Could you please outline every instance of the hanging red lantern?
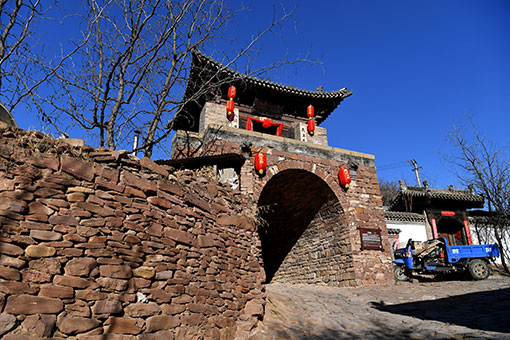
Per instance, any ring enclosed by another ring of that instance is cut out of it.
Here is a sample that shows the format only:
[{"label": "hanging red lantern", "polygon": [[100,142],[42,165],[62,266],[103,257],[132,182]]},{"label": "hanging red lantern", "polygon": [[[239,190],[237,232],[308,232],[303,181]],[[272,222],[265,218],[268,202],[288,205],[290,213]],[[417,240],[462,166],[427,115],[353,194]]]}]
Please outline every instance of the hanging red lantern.
[{"label": "hanging red lantern", "polygon": [[315,121],[311,119],[311,120],[308,121],[308,125],[307,129],[309,134],[312,136],[314,135],[315,127]]},{"label": "hanging red lantern", "polygon": [[307,115],[309,119],[312,119],[314,116],[314,107],[313,105],[309,105],[307,108]]},{"label": "hanging red lantern", "polygon": [[227,112],[234,112],[235,105],[233,100],[231,98],[227,103]]},{"label": "hanging red lantern", "polygon": [[227,111],[226,115],[228,120],[231,121],[235,120],[234,119],[234,111],[235,105],[233,100],[231,98],[228,102],[227,100],[226,112]]},{"label": "hanging red lantern", "polygon": [[228,96],[231,100],[232,99],[236,97],[236,87],[232,86],[230,86],[228,90]]},{"label": "hanging red lantern", "polygon": [[347,168],[340,168],[338,174],[339,180],[341,185],[344,189],[348,189],[351,182],[351,179],[349,171]]},{"label": "hanging red lantern", "polygon": [[272,126],[272,124],[271,119],[267,118],[263,120],[262,124],[263,128],[267,129],[268,128]]},{"label": "hanging red lantern", "polygon": [[266,170],[267,165],[267,161],[266,156],[264,153],[260,152],[256,154],[255,155],[255,160],[254,158],[255,168],[256,170],[259,175],[263,175]]}]

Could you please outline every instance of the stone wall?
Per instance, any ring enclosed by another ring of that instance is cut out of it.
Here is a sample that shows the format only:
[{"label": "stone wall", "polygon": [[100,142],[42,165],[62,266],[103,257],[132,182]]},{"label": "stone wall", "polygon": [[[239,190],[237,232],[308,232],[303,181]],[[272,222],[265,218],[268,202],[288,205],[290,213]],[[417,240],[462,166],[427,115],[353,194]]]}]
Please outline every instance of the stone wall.
[{"label": "stone wall", "polygon": [[262,316],[264,304],[263,273],[258,236],[249,213],[253,204],[243,195],[218,184],[204,172],[176,171],[158,166],[148,159],[132,159],[123,151],[96,150],[89,147],[73,148],[61,140],[54,140],[41,133],[12,130],[0,125],[0,337],[7,339],[29,339],[41,337],[75,337],[79,339],[222,339],[243,338]]}]

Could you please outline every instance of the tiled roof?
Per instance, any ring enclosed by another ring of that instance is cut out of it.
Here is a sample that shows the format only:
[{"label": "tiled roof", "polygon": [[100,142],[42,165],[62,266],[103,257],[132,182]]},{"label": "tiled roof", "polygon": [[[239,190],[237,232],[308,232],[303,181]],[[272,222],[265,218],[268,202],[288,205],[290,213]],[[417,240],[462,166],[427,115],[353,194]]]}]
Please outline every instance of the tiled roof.
[{"label": "tiled roof", "polygon": [[390,235],[398,235],[401,231],[400,229],[396,228],[387,228],[389,236]]},{"label": "tiled roof", "polygon": [[446,189],[437,189],[426,187],[402,186],[394,199],[389,210],[397,211],[403,209],[406,201],[412,201],[414,206],[420,206],[424,208],[431,205],[439,205],[443,207],[451,206],[453,205],[465,208],[482,208],[484,203],[484,198],[482,195],[476,194],[468,190]]},{"label": "tiled roof", "polygon": [[[276,104],[285,104],[287,113],[306,118],[306,107],[311,104],[315,106],[316,118],[316,123],[319,124],[326,119],[329,115],[340,103],[343,99],[348,97],[353,93],[345,88],[335,91],[307,90],[284,85],[267,80],[244,74],[224,66],[198,51],[194,51],[192,58],[192,63],[190,73],[185,92],[183,98],[192,98],[198,89],[205,81],[219,84],[216,88],[225,99],[229,85],[235,85],[238,89],[238,95],[234,101],[249,105],[253,105],[253,92],[261,93],[260,97]],[[213,93],[194,99],[191,104],[186,104],[181,115],[196,118],[206,100],[213,98]],[[184,120],[176,120],[177,125],[174,129],[181,129]],[[196,130],[195,125],[192,130]]]},{"label": "tiled roof", "polygon": [[401,222],[416,222],[425,223],[426,219],[424,215],[416,213],[401,212],[395,211],[385,211],[384,213],[386,221]]},{"label": "tiled roof", "polygon": [[[307,97],[321,99],[342,99],[351,95],[353,91],[348,91],[344,88],[336,91],[322,91],[316,90],[314,91],[297,88],[280,84],[270,81],[243,74],[235,70],[226,68],[227,69],[222,70],[227,78],[236,79],[241,79],[256,86],[264,87],[278,92]],[[207,68],[216,71],[221,70],[222,66],[220,63],[198,51],[195,51],[193,58],[193,64],[207,65]]]},{"label": "tiled roof", "polygon": [[441,199],[462,201],[477,202],[483,202],[484,200],[483,196],[473,193],[467,190],[447,189],[437,189],[421,187],[407,187],[398,193],[410,197],[427,197],[435,199]]}]

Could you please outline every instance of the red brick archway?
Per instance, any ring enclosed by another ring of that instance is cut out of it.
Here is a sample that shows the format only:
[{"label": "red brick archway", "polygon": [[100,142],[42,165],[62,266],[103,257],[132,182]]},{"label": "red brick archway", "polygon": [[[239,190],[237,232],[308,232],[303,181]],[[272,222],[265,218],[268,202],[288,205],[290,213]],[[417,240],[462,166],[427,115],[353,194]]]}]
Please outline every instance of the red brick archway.
[{"label": "red brick archway", "polygon": [[313,167],[314,172],[300,168],[289,168],[294,162],[286,162],[279,164],[277,170],[273,168],[269,176],[263,180],[264,185],[258,197],[258,205],[261,217],[267,222],[259,228],[262,245],[262,253],[267,282],[312,283],[328,283],[338,285],[348,277],[352,277],[347,272],[352,272],[352,254],[347,222],[344,211],[335,192],[326,181],[330,176],[320,168]]}]

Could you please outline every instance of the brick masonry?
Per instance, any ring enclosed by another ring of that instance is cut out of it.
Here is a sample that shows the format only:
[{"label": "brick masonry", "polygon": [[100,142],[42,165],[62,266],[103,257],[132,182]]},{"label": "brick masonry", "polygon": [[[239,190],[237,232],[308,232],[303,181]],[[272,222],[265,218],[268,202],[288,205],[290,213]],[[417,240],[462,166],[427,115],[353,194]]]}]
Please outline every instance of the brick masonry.
[{"label": "brick masonry", "polygon": [[[212,125],[201,134],[187,135],[186,140],[179,132],[173,141],[174,158],[186,155],[181,150],[191,150],[194,156],[239,153],[249,145],[250,155],[238,170],[241,189],[243,193],[252,197],[262,211],[261,215],[267,222],[259,229],[262,243],[262,250],[267,282],[319,283],[337,286],[356,286],[378,284],[391,284],[393,280],[390,249],[378,181],[373,156],[306,142],[223,126]],[[381,233],[383,250],[361,250],[360,228],[378,229]],[[253,158],[258,151],[267,154],[267,169],[264,176],[258,176],[254,169]],[[343,190],[338,183],[337,172],[342,167],[350,167],[353,180],[348,190]]]},{"label": "brick masonry", "polygon": [[242,338],[253,328],[264,313],[264,275],[261,256],[261,246],[252,213],[254,205],[248,196],[219,184],[209,177],[207,171],[177,171],[159,166],[148,159],[132,159],[125,152],[68,146],[65,141],[52,139],[42,133],[12,130],[0,125],[0,336],[4,339],[28,339],[43,337],[74,337],[81,340],[118,339],[187,339],[191,338],[224,339]]}]

